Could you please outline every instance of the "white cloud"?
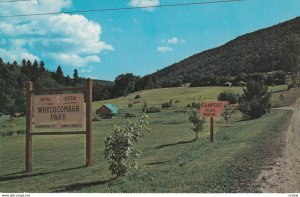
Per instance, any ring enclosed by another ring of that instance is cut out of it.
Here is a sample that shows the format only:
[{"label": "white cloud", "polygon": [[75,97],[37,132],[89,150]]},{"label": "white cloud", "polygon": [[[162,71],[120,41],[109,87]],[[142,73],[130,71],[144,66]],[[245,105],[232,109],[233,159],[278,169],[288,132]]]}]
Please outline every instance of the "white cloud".
[{"label": "white cloud", "polygon": [[157,48],[157,51],[162,53],[169,52],[173,51],[173,48],[165,46],[161,46]]},{"label": "white cloud", "polygon": [[[37,55],[32,55],[39,49],[39,56],[49,58],[58,64],[70,66],[85,66],[89,63],[101,61],[99,55],[103,51],[110,51],[114,50],[113,46],[105,43],[101,38],[102,30],[101,25],[89,20],[83,16],[76,14],[72,15],[68,14],[58,14],[58,15],[31,17],[17,18],[6,18],[0,21],[0,36],[6,38],[6,43],[1,45],[0,56],[3,56],[6,61],[10,61],[15,60],[19,61],[25,57],[34,57],[38,59]],[[48,12],[59,12],[64,8],[68,8],[71,4],[71,0],[33,0],[29,2],[3,3],[3,9],[1,6],[0,13],[2,15],[12,15],[16,13],[21,14]]]},{"label": "white cloud", "polygon": [[[159,0],[131,0],[129,4],[130,6],[135,7],[144,7],[153,6],[157,6],[161,3],[160,2]],[[144,8],[142,9],[148,11],[152,11],[155,9],[152,7],[148,8]]]},{"label": "white cloud", "polygon": [[169,38],[167,42],[170,44],[177,44],[179,41],[179,39],[175,37],[174,37],[170,39]]},{"label": "white cloud", "polygon": [[39,60],[39,58],[33,54],[29,53],[26,49],[21,49],[13,51],[0,48],[0,57],[7,61],[11,61],[11,62],[15,60],[19,60],[20,61],[25,58],[26,59],[30,60],[32,63],[35,60]]},{"label": "white cloud", "polygon": [[80,72],[83,73],[91,73],[93,71],[90,69],[81,69]]},{"label": "white cloud", "polygon": [[49,53],[45,55],[46,57],[54,59],[57,62],[64,62],[64,64],[75,67],[82,67],[86,66],[90,63],[97,63],[101,62],[101,61],[100,57],[96,55],[86,56],[80,56],[76,54],[64,53]]}]

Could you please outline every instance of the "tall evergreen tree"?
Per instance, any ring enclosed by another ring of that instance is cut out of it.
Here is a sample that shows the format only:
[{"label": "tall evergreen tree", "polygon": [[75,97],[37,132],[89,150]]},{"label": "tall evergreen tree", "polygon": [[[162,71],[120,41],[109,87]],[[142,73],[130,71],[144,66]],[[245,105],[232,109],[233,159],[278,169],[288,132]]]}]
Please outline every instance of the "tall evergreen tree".
[{"label": "tall evergreen tree", "polygon": [[77,69],[74,69],[73,76],[73,83],[74,87],[79,81],[79,78]]},{"label": "tall evergreen tree", "polygon": [[65,85],[68,86],[72,85],[72,81],[69,75],[68,74],[65,78]]},{"label": "tall evergreen tree", "polygon": [[25,67],[26,65],[26,60],[24,58],[22,61],[22,67]]},{"label": "tall evergreen tree", "polygon": [[40,61],[39,66],[39,72],[41,76],[45,76],[46,74],[45,63],[42,61]]},{"label": "tall evergreen tree", "polygon": [[36,59],[32,65],[31,71],[32,75],[32,81],[35,82],[36,82],[37,78],[39,77],[38,62],[37,63]]},{"label": "tall evergreen tree", "polygon": [[58,66],[56,71],[55,74],[55,80],[60,84],[64,84],[64,76],[61,66]]}]

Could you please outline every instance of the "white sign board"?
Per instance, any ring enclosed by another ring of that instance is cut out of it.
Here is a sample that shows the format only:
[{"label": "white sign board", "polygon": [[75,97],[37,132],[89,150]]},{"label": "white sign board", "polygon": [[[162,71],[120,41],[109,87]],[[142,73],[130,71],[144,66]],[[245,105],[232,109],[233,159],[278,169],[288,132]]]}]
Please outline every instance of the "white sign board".
[{"label": "white sign board", "polygon": [[56,95],[38,95],[34,96],[34,104],[33,102],[34,110],[34,120],[35,128],[40,130],[43,129],[57,129],[80,128],[84,128],[84,110],[83,106],[84,102],[84,94],[58,94]]}]

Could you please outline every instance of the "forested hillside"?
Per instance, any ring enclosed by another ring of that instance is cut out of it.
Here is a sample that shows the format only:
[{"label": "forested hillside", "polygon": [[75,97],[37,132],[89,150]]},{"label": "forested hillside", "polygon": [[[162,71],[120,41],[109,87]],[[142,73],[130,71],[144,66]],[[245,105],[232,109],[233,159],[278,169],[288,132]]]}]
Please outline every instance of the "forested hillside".
[{"label": "forested hillside", "polygon": [[[70,75],[65,76],[61,67],[59,65],[55,71],[51,71],[46,69],[43,61],[38,62],[34,61],[33,63],[28,60],[23,60],[21,64],[19,64],[15,61],[12,63],[4,63],[0,57],[0,113],[9,114],[13,116],[16,112],[23,113],[25,112],[25,85],[28,80],[32,81],[35,89],[42,89],[64,87],[81,86],[85,86],[84,78],[79,77],[77,69],[75,69],[72,77],[68,76]],[[101,94],[107,92],[109,88],[114,84],[108,81],[93,80],[94,85],[94,89],[95,94],[93,96],[93,100],[99,100],[104,96]]]},{"label": "forested hillside", "polygon": [[[150,86],[157,85],[165,87],[170,86],[176,86],[179,84],[191,82],[200,86],[203,85],[218,85],[220,82],[228,80],[233,76],[238,76],[239,74],[258,73],[263,73],[280,70],[287,71],[291,71],[293,65],[291,56],[295,55],[295,46],[293,46],[300,37],[300,17],[291,20],[265,29],[264,29],[238,37],[222,46],[196,54],[181,61],[147,76],[142,80],[150,82]],[[148,88],[149,84],[144,84],[144,88]]]}]

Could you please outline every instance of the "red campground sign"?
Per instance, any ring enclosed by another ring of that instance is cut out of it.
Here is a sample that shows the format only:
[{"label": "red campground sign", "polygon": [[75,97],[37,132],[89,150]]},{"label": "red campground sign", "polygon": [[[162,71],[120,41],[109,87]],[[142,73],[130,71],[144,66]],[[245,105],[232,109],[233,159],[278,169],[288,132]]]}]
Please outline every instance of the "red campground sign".
[{"label": "red campground sign", "polygon": [[230,103],[227,101],[206,101],[202,102],[200,110],[200,116],[203,117],[220,117],[221,115],[221,113],[225,105],[227,105]]}]

